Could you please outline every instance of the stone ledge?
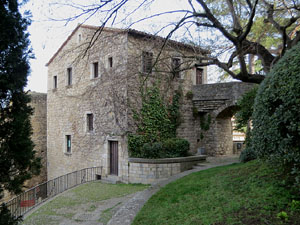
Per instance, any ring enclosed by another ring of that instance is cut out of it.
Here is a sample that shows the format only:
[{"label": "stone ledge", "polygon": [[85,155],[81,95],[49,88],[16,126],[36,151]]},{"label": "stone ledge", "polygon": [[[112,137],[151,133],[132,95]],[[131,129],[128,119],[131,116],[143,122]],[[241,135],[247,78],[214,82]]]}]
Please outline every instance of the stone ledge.
[{"label": "stone ledge", "polygon": [[205,161],[207,157],[206,155],[201,155],[197,156],[192,156],[184,157],[170,158],[154,159],[136,158],[128,158],[128,162],[133,163],[140,163],[157,164],[162,164],[175,163],[188,162],[201,161]]}]

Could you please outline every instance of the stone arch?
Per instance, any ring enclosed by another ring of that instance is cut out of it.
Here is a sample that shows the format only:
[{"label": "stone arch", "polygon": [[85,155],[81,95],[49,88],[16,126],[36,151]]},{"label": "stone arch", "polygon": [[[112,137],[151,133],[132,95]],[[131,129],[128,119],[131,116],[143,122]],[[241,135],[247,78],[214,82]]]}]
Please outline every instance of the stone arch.
[{"label": "stone arch", "polygon": [[216,137],[216,147],[215,151],[217,155],[224,155],[233,154],[233,136],[232,117],[233,117],[236,106],[235,104],[231,104],[226,106],[225,105],[216,110],[215,115],[215,121],[214,125],[215,127],[214,129]]},{"label": "stone arch", "polygon": [[225,104],[221,106],[217,109],[210,112],[203,113],[203,115],[210,115],[211,119],[209,130],[203,131],[199,130],[198,137],[203,136],[199,143],[197,149],[204,148],[207,155],[213,156],[220,155],[228,155],[233,154],[233,134],[232,121],[232,117],[236,108],[235,102],[231,102],[230,104]]}]

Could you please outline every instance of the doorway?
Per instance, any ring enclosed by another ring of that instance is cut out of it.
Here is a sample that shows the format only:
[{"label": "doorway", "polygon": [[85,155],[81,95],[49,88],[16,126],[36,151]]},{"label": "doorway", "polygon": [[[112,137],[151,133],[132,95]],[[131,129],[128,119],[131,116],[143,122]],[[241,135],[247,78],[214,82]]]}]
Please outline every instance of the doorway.
[{"label": "doorway", "polygon": [[113,175],[118,175],[118,141],[109,141],[109,146],[110,162],[110,174]]}]

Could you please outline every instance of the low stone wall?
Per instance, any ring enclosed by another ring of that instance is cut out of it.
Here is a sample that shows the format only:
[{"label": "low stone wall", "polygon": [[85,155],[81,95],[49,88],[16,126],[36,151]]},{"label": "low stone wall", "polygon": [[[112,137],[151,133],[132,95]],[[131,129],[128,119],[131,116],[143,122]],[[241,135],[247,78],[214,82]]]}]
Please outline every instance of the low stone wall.
[{"label": "low stone wall", "polygon": [[128,159],[128,177],[129,183],[138,183],[149,184],[165,179],[169,178],[171,176],[192,168],[196,163],[202,162],[206,160],[206,156],[202,155],[201,156],[197,156],[183,157],[175,158],[153,159],[131,158]]}]

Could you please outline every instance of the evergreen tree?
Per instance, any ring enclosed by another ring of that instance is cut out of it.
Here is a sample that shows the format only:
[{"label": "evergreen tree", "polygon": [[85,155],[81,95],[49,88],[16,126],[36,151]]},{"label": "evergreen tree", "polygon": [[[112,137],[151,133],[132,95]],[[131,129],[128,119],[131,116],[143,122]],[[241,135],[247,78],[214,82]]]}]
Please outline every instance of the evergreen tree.
[{"label": "evergreen tree", "polygon": [[[3,190],[5,189],[16,194],[21,192],[22,184],[34,174],[38,172],[40,164],[38,159],[35,158],[35,153],[33,149],[34,145],[30,138],[32,132],[30,121],[30,116],[32,113],[32,109],[28,104],[31,98],[24,92],[24,88],[27,84],[27,79],[30,70],[29,59],[32,55],[29,45],[30,44],[26,30],[30,22],[28,18],[22,17],[19,11],[19,4],[17,0],[1,0],[0,5],[0,28],[1,32],[0,39],[0,128],[0,199],[3,198]],[[12,224],[17,221],[15,218],[10,218],[9,213],[2,204],[0,211],[0,218],[1,224]]]}]

